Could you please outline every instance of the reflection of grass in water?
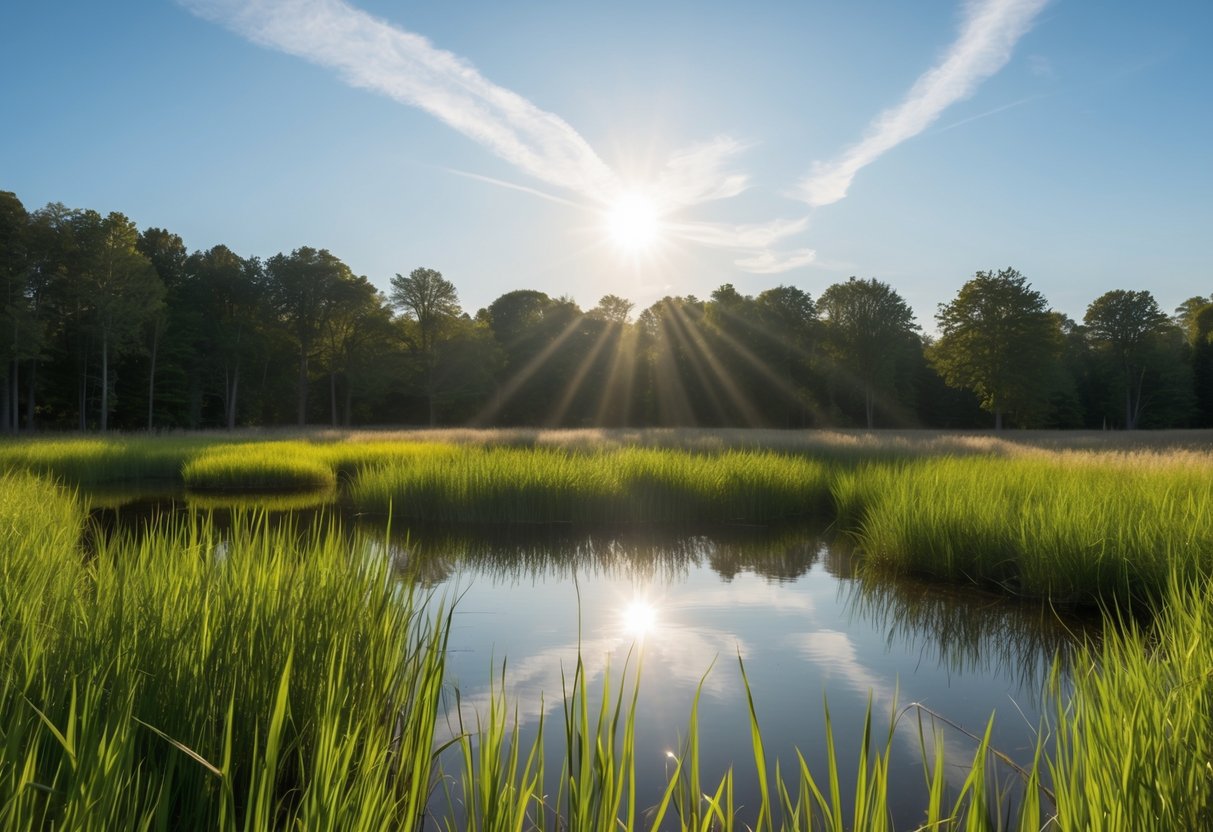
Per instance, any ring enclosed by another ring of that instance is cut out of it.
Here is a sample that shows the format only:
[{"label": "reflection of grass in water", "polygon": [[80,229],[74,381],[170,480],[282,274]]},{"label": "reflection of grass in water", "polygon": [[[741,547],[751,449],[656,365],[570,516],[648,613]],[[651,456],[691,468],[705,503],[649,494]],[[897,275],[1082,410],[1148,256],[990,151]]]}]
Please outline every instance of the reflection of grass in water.
[{"label": "reflection of grass in water", "polygon": [[864,570],[863,579],[850,583],[848,605],[853,613],[886,632],[889,645],[898,642],[910,647],[931,649],[939,665],[955,672],[972,672],[1016,678],[1025,689],[1040,690],[1049,673],[1048,657],[1058,657],[1066,667],[1082,639],[1099,637],[1099,619],[1064,614],[1048,604],[1017,601],[967,588],[951,590],[929,582],[880,574],[879,570]]},{"label": "reflection of grass in water", "polygon": [[331,487],[314,491],[281,494],[271,493],[247,494],[185,492],[185,502],[189,508],[200,511],[248,511],[257,510],[273,512],[308,511],[331,505],[337,500],[337,490],[335,484]]},{"label": "reflection of grass in water", "polygon": [[[647,528],[642,531],[619,528],[588,531],[557,527],[536,529],[508,526],[461,531],[450,527],[414,527],[399,532],[394,545],[399,556],[424,573],[442,580],[456,567],[505,581],[588,575],[670,581],[684,577],[690,568],[706,565],[727,579],[746,571],[774,580],[794,580],[807,572],[819,556],[819,537],[811,530],[802,526],[767,529],[720,529],[693,535],[673,528]],[[364,528],[374,518],[364,518]],[[436,572],[433,564],[442,564]]]}]

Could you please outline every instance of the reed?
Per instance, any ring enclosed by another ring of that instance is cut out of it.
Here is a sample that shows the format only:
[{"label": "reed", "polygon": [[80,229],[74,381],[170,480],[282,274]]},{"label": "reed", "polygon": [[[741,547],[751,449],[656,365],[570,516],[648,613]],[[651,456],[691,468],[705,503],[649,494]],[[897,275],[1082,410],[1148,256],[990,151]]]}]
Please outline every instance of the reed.
[{"label": "reed", "polygon": [[353,501],[360,509],[440,522],[479,523],[757,522],[810,515],[828,504],[828,468],[809,458],[757,451],[727,451],[709,454],[670,450],[630,448],[592,452],[547,448],[491,448],[463,447],[446,455],[368,466],[354,479],[350,490]]},{"label": "reed", "polygon": [[840,519],[857,530],[859,545],[869,564],[951,580],[979,583],[1015,594],[1043,597],[1058,603],[1118,603],[1155,605],[1173,575],[1191,577],[1213,569],[1213,479],[1210,466],[1179,460],[1076,456],[1008,459],[927,459],[897,464],[861,466],[838,474],[832,486]]},{"label": "reed", "polygon": [[285,490],[322,491],[336,489],[336,475],[332,466],[312,444],[294,442],[252,443],[244,445],[221,445],[208,449],[186,462],[181,469],[181,476],[187,488],[195,490],[260,491]]},{"label": "reed", "polygon": [[[17,557],[0,559],[0,632],[5,667],[0,681],[0,827],[11,828],[387,829],[411,826],[422,815],[432,778],[434,724],[439,704],[448,625],[439,612],[423,613],[418,596],[397,584],[385,559],[356,555],[371,550],[318,521],[312,530],[267,525],[262,514],[243,515],[221,537],[205,516],[155,528],[151,534],[100,541],[91,559],[84,558],[68,535],[80,523],[80,513],[18,535]],[[41,505],[65,501],[47,483],[5,475],[4,504],[20,491],[19,516],[39,514]]]}]

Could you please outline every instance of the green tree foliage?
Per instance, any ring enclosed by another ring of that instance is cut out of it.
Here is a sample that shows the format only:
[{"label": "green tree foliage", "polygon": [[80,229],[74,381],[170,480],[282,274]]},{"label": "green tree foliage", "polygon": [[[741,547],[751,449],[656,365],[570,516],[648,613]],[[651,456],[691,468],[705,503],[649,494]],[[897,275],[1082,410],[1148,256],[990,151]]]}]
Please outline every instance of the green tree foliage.
[{"label": "green tree foliage", "polygon": [[847,281],[829,286],[818,300],[818,308],[823,314],[824,343],[834,365],[847,381],[862,392],[866,427],[874,428],[877,403],[895,403],[898,397],[893,385],[897,379],[908,377],[905,369],[914,353],[921,348],[912,311],[899,294],[887,284],[875,279],[861,280],[851,277]]},{"label": "green tree foliage", "polygon": [[422,362],[429,424],[436,424],[436,413],[438,345],[441,339],[451,332],[453,323],[461,314],[456,287],[437,270],[426,268],[416,268],[407,277],[397,273],[391,280],[391,304],[402,311],[416,325],[410,328],[411,337],[407,339],[414,352]]},{"label": "green tree foliage", "polygon": [[1213,427],[1213,301],[1199,306],[1192,314],[1186,332],[1191,361],[1196,424],[1200,427]]},{"label": "green tree foliage", "polygon": [[[160,228],[150,228],[139,234],[136,249],[149,260],[165,289],[166,297],[184,280],[186,263],[188,255],[182,237]],[[152,430],[155,422],[156,374],[161,343],[168,318],[167,305],[163,305],[148,317],[145,339],[149,345],[147,397],[147,429]]]},{"label": "green tree foliage", "polygon": [[87,331],[92,334],[100,361],[99,429],[105,432],[109,426],[112,381],[110,372],[113,359],[138,344],[143,327],[162,310],[165,288],[151,262],[138,249],[138,231],[134,223],[120,213],[113,212],[103,218],[95,212],[85,210],[75,218],[76,233],[75,270],[68,278],[76,283],[70,295],[77,301]]},{"label": "green tree foliage", "polygon": [[506,292],[472,317],[460,311],[456,287],[431,268],[394,276],[387,298],[328,251],[304,247],[262,261],[219,246],[189,254],[182,238],[161,227],[138,232],[125,216],[72,209],[56,202],[29,213],[13,193],[0,192],[0,430],[195,427],[322,422],[336,425],[406,423],[561,426],[753,426],[914,425],[968,429],[986,423],[983,409],[1019,425],[1058,428],[1213,426],[1213,297],[1197,295],[1185,301],[1168,322],[1146,292],[1110,292],[1095,300],[1081,324],[1050,310],[1017,271],[978,272],[938,314],[939,336],[934,342],[918,333],[908,307],[888,284],[854,278],[829,286],[817,299],[797,286],[781,285],[750,295],[725,282],[707,298],[667,297],[638,312],[628,299],[609,293],[584,314],[574,301],[528,289]]},{"label": "green tree foliage", "polygon": [[327,250],[301,247],[288,254],[278,254],[268,260],[265,266],[267,297],[270,307],[290,338],[297,353],[298,361],[296,423],[301,426],[307,423],[310,376],[309,363],[315,356],[321,334],[341,302],[342,294],[355,279],[349,267]]},{"label": "green tree foliage", "polygon": [[1148,291],[1112,290],[1095,299],[1087,308],[1084,318],[1088,337],[1096,351],[1102,354],[1119,375],[1123,408],[1123,427],[1129,431],[1138,426],[1146,400],[1147,376],[1162,357],[1161,353],[1166,348],[1164,337],[1174,327]]},{"label": "green tree foliage", "polygon": [[22,203],[12,192],[0,191],[0,431],[17,431],[20,423],[19,398],[21,363],[37,356],[41,340],[41,333],[31,305],[30,288],[31,267],[28,236],[29,217]]},{"label": "green tree foliage", "polygon": [[1056,384],[1056,361],[1061,349],[1061,335],[1057,321],[1050,313],[1044,297],[1032,288],[1020,272],[1009,268],[997,273],[978,271],[949,304],[941,304],[936,318],[941,336],[928,353],[932,363],[949,385],[967,388],[978,394],[982,408],[995,415],[995,429],[1002,429],[1004,413],[1014,414],[1021,425],[1032,424],[1047,410],[1049,398]]}]

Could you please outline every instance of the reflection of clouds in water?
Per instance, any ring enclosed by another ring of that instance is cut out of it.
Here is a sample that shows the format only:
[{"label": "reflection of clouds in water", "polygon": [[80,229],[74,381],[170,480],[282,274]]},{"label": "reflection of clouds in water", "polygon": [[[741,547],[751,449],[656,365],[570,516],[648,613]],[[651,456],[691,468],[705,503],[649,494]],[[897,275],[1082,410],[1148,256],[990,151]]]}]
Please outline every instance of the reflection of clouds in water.
[{"label": "reflection of clouds in water", "polygon": [[727,585],[674,595],[662,604],[661,610],[732,609],[743,607],[760,607],[776,612],[814,612],[815,600],[806,593],[790,592],[782,585],[755,578],[750,580],[738,579]]},{"label": "reflection of clouds in water", "polygon": [[[560,707],[565,687],[571,685],[579,655],[584,669],[587,686],[595,687],[609,669],[613,696],[624,686],[630,691],[638,667],[648,686],[657,691],[663,679],[673,681],[677,690],[702,684],[702,694],[728,700],[736,694],[725,673],[706,673],[721,654],[747,656],[752,652],[743,639],[734,632],[678,622],[672,611],[697,607],[687,599],[667,604],[666,600],[651,601],[655,621],[640,639],[629,633],[623,612],[629,603],[597,611],[597,618],[603,622],[597,626],[593,637],[580,643],[573,641],[548,647],[517,661],[506,661],[505,692],[511,718],[516,713],[520,728]],[[488,714],[494,692],[476,680],[463,680],[468,694],[461,698],[464,725],[474,725],[478,713],[483,720]],[[766,603],[756,596],[749,603]],[[620,678],[626,666],[627,678]],[[493,671],[485,667],[486,676]]]},{"label": "reflection of clouds in water", "polygon": [[[884,728],[881,719],[903,705],[898,698],[898,687],[870,670],[862,663],[849,636],[842,632],[825,629],[812,632],[788,635],[784,641],[810,662],[821,667],[824,675],[839,677],[850,688],[871,698],[874,735],[879,736]],[[895,734],[911,754],[918,756],[924,749],[929,760],[934,758],[936,742],[942,742],[946,762],[945,775],[949,785],[958,788],[963,785],[975,749],[972,743],[931,730],[924,730],[920,737],[916,715],[911,711],[900,716],[895,728]]]}]

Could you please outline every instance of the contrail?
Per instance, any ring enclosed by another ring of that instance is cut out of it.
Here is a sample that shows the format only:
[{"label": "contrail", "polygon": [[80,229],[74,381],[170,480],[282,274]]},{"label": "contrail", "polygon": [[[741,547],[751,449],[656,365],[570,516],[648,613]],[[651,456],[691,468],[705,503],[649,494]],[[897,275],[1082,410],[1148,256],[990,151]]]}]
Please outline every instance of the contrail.
[{"label": "contrail", "polygon": [[845,197],[856,174],[898,144],[920,133],[934,122],[947,107],[971,95],[984,80],[999,71],[1008,61],[1017,42],[1028,30],[1048,0],[986,0],[969,4],[959,36],[938,64],[919,77],[900,104],[880,114],[870,126],[866,136],[833,161],[814,163],[811,174],[799,185],[799,196],[814,207],[835,203]]}]

